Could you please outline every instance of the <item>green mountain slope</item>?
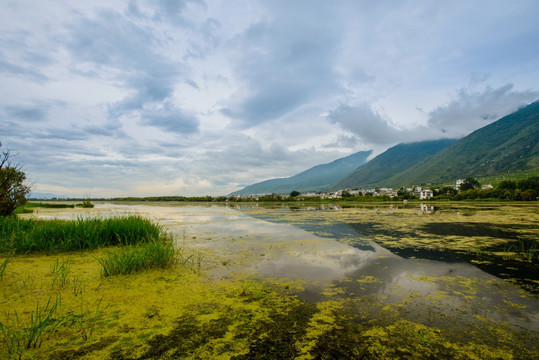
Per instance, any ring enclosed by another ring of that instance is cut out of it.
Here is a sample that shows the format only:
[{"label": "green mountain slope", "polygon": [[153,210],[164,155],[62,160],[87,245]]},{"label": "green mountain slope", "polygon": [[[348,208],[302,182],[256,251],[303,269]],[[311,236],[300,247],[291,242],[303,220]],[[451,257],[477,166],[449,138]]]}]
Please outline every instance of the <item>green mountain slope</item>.
[{"label": "green mountain slope", "polygon": [[457,141],[453,139],[442,139],[440,140],[427,141],[403,144],[399,144],[387,150],[370,161],[356,169],[333,186],[332,189],[356,188],[362,188],[379,185],[392,176],[405,170],[416,164],[420,161],[448,146]]},{"label": "green mountain slope", "polygon": [[240,195],[263,194],[269,194],[273,193],[282,194],[287,194],[295,190],[302,192],[325,190],[341,178],[366,162],[368,157],[372,151],[362,151],[326,164],[318,165],[291,177],[268,180],[248,186],[241,190],[229,195],[242,194]]},{"label": "green mountain slope", "polygon": [[379,185],[397,187],[405,185],[449,182],[459,178],[492,176],[509,172],[517,172],[534,170],[539,168],[539,100],[497,121],[474,132],[435,154],[427,158],[406,170],[380,182]]}]

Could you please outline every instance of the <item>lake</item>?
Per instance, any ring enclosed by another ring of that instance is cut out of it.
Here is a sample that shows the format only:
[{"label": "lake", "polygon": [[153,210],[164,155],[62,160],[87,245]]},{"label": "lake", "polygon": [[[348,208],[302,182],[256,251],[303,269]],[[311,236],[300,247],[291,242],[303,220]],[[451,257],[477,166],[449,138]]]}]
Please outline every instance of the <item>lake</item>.
[{"label": "lake", "polygon": [[539,237],[539,212],[536,205],[508,204],[358,204],[350,203],[318,205],[243,204],[97,203],[94,209],[41,209],[32,215],[41,218],[71,218],[91,216],[121,216],[127,214],[139,214],[159,222],[175,239],[177,246],[198,257],[208,279],[215,281],[234,279],[283,281],[292,294],[309,303],[345,302],[356,323],[384,326],[403,320],[442,330],[449,339],[464,340],[471,336],[487,346],[498,341],[493,334],[503,329],[503,334],[511,334],[515,347],[530,347],[536,350],[539,327],[538,269],[536,242]]}]

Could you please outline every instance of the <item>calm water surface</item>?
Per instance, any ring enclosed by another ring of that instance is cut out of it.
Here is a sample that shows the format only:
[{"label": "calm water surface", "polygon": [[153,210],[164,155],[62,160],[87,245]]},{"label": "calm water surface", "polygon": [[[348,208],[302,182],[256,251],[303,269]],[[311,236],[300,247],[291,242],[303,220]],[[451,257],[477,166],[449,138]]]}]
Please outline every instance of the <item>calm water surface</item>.
[{"label": "calm water surface", "polygon": [[[354,227],[327,215],[333,211],[354,211],[334,207],[297,209],[285,207],[263,208],[256,206],[151,205],[99,204],[92,210],[77,209],[67,212],[40,210],[37,217],[115,216],[127,214],[141,214],[156,220],[175,236],[178,246],[203,253],[208,261],[214,261],[210,274],[216,278],[245,275],[263,278],[295,280],[303,284],[297,295],[307,300],[315,301],[334,297],[360,299],[367,318],[391,314],[436,326],[477,321],[487,318],[522,329],[539,331],[539,297],[524,292],[518,287],[485,272],[473,265],[447,254],[430,260],[399,256],[361,235]],[[432,207],[426,207],[423,211],[433,211]]]}]

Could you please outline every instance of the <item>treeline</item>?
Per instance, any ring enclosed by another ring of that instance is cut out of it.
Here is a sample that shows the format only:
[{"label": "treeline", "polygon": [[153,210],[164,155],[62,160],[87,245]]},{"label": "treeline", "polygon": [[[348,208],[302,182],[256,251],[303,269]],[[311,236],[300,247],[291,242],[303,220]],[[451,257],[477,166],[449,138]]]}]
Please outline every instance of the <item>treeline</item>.
[{"label": "treeline", "polygon": [[[397,192],[397,196],[392,196],[385,194],[381,194],[375,195],[368,192],[363,192],[358,195],[351,195],[349,190],[344,190],[341,197],[331,198],[322,195],[305,197],[295,191],[288,195],[283,195],[275,194],[259,196],[255,198],[230,196],[219,196],[215,197],[209,196],[190,197],[180,196],[129,197],[116,198],[110,199],[93,199],[93,200],[116,201],[126,201],[169,202],[275,202],[298,201],[328,202],[333,201],[356,201],[361,202],[384,201],[398,201],[419,199],[418,197],[402,188]],[[430,200],[457,200],[490,199],[520,201],[533,201],[539,199],[539,176],[529,178],[516,181],[506,180],[501,182],[493,188],[489,189],[481,189],[478,180],[469,177],[461,186],[460,191],[450,186],[444,186],[432,187],[434,195]]]},{"label": "treeline", "polygon": [[434,200],[439,199],[459,200],[476,199],[495,199],[521,201],[531,201],[538,200],[539,194],[539,177],[531,177],[531,178],[515,181],[505,180],[499,183],[496,187],[489,189],[482,189],[475,187],[457,193],[455,190],[450,191],[446,188],[442,188],[437,192],[435,191],[436,196],[433,197]]},{"label": "treeline", "polygon": [[153,197],[123,197],[108,199],[92,199],[95,200],[120,201],[135,201],[140,202],[138,201],[157,202],[169,202],[173,201],[182,202],[207,202],[216,201],[214,197],[208,196],[195,197],[173,196],[155,196]]}]

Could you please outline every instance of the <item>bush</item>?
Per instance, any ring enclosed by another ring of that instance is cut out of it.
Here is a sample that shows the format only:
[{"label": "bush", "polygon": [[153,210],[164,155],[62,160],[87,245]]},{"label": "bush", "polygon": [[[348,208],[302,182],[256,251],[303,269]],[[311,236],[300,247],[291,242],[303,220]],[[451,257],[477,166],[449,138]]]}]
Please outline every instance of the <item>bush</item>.
[{"label": "bush", "polygon": [[520,196],[523,201],[533,201],[537,199],[537,194],[534,190],[530,189],[523,191]]},{"label": "bush", "polygon": [[[0,216],[6,216],[10,214],[18,207],[26,203],[26,195],[30,192],[31,187],[25,184],[26,176],[18,164],[12,164],[10,160],[10,151],[6,150],[1,153],[0,158]],[[0,142],[0,148],[2,145]]]}]

